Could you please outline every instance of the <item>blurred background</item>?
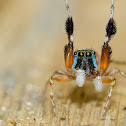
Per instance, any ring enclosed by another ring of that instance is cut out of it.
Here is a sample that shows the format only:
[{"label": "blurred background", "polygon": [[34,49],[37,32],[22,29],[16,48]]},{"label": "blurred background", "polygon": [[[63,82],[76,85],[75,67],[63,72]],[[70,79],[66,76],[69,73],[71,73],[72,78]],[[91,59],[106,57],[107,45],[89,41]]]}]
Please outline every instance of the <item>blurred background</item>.
[{"label": "blurred background", "polygon": [[[64,46],[68,43],[67,36],[65,30],[65,22],[67,17],[67,13],[64,0],[23,0],[19,1],[13,0],[1,0],[0,3],[0,79],[1,87],[12,93],[16,84],[35,83],[33,84],[37,85],[42,88],[42,87],[55,70],[60,69],[65,70],[64,59]],[[69,0],[69,3],[74,23],[74,45],[75,49],[84,49],[91,48],[95,50],[100,54],[102,45],[103,45],[105,33],[105,28],[110,16],[111,0]],[[115,9],[114,18],[116,22],[117,26],[117,34],[111,39],[110,45],[113,51],[112,55],[112,59],[119,61],[126,61],[125,54],[126,56],[126,18],[125,14],[126,10],[126,0],[115,0]],[[126,66],[118,66],[118,68],[122,69],[126,72]],[[116,66],[111,65],[108,69],[111,69]]]},{"label": "blurred background", "polygon": [[[30,76],[31,73],[36,74],[40,72],[40,76],[44,76],[47,71],[51,74],[45,77],[49,78],[53,71],[60,68],[64,69],[64,54],[63,50],[66,43],[68,42],[67,37],[65,30],[65,21],[67,17],[67,13],[64,0],[57,0],[53,1],[45,0],[26,0],[20,1],[10,0],[12,1],[6,0],[1,0],[0,3],[0,64],[0,68],[1,80],[3,79],[3,75],[7,72],[7,74],[13,74],[12,76],[16,79],[21,76],[20,74]],[[111,0],[94,0],[96,1],[88,0],[78,0],[80,1],[73,0],[69,0],[70,7],[73,18],[74,24],[74,34],[75,40],[74,44],[75,50],[78,49],[92,48],[100,54],[101,50],[101,46],[103,45],[105,33],[105,28],[110,16]],[[124,15],[126,11],[125,4],[126,4],[125,0],[115,1],[115,10],[114,17],[116,21],[117,27],[117,33],[112,39],[110,43],[113,51],[112,58],[117,60],[126,61],[125,55],[126,53],[125,45],[126,19]]]}]

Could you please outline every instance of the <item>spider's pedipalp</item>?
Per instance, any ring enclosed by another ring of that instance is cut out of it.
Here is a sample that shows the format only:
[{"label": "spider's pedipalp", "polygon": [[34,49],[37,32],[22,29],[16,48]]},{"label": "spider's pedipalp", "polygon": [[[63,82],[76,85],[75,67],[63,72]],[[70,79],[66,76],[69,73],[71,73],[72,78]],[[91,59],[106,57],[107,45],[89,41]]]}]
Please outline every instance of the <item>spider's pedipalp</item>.
[{"label": "spider's pedipalp", "polygon": [[80,69],[75,71],[77,72],[75,73],[76,77],[76,82],[79,87],[82,87],[84,85],[85,79],[85,71]]},{"label": "spider's pedipalp", "polygon": [[101,76],[97,76],[93,81],[96,91],[97,91],[101,92],[102,90],[102,86],[103,88],[102,83]]}]

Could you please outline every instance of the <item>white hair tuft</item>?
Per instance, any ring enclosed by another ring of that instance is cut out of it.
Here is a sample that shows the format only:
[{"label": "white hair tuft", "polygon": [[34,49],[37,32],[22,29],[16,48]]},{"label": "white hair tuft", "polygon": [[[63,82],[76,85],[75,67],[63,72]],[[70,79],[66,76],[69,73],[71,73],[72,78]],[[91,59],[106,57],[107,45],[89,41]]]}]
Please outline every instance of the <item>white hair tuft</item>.
[{"label": "white hair tuft", "polygon": [[94,85],[96,90],[100,92],[102,91],[102,83],[101,76],[97,76],[93,81]]},{"label": "white hair tuft", "polygon": [[84,85],[85,79],[85,71],[83,70],[79,70],[81,69],[75,71],[77,72],[75,73],[76,77],[76,82],[80,88],[81,87]]}]

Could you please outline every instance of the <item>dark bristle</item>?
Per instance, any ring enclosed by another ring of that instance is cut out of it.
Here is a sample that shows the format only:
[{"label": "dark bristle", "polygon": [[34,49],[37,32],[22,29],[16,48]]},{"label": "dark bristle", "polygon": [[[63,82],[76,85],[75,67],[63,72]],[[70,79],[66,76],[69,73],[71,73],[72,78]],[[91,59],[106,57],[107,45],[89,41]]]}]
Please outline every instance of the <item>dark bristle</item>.
[{"label": "dark bristle", "polygon": [[110,59],[112,55],[112,50],[110,46],[106,43],[105,42],[102,48],[102,50],[106,48],[108,48],[109,58]]},{"label": "dark bristle", "polygon": [[66,28],[66,31],[68,35],[69,35],[73,34],[73,30],[74,26],[73,22],[72,17],[69,17],[66,21],[66,26],[65,24]]},{"label": "dark bristle", "polygon": [[64,48],[64,58],[66,56],[67,48],[67,46],[68,48],[67,43]]},{"label": "dark bristle", "polygon": [[111,36],[110,37],[115,34],[116,34],[116,30],[117,30],[115,21],[112,19],[110,19],[106,27],[107,36]]},{"label": "dark bristle", "polygon": [[109,60],[111,58],[112,54],[112,50],[110,46],[108,47],[109,49]]}]

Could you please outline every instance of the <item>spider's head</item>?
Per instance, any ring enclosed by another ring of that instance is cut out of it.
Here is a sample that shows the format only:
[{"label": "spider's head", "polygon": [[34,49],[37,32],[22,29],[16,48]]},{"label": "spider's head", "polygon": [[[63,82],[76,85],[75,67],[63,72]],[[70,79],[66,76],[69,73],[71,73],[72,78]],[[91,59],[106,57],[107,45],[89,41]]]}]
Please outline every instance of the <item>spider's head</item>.
[{"label": "spider's head", "polygon": [[74,64],[73,62],[72,68],[78,70],[78,69],[83,70],[85,71],[87,76],[92,75],[94,75],[95,70],[98,69],[97,63],[100,62],[97,60],[99,60],[97,56],[96,57],[96,52],[93,50],[78,50],[74,52]]},{"label": "spider's head", "polygon": [[96,52],[92,50],[78,50],[74,52],[74,62],[72,66],[72,69],[76,71],[75,73],[76,77],[76,81],[79,87],[80,85],[80,87],[83,86],[85,78],[86,77],[93,77],[91,76],[96,75],[96,72],[98,68],[97,64],[99,61],[98,57],[96,56]]}]

